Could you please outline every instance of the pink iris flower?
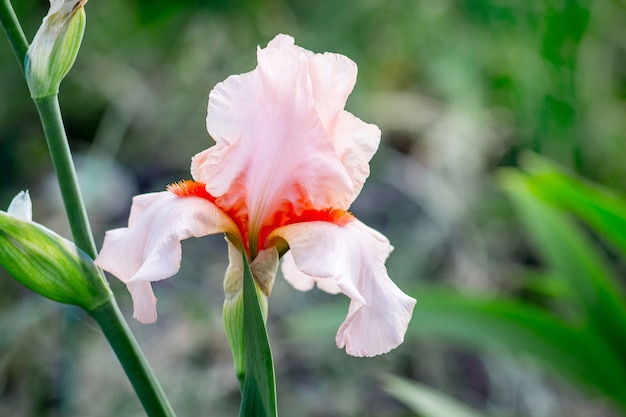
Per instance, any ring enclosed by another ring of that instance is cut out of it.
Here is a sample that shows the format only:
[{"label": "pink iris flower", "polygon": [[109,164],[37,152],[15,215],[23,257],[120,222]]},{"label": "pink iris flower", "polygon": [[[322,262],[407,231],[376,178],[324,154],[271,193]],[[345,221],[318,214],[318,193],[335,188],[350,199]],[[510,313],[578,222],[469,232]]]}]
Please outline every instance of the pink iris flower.
[{"label": "pink iris flower", "polygon": [[254,273],[256,260],[282,257],[282,274],[297,290],[307,291],[315,285],[331,294],[342,293],[351,299],[348,315],[336,334],[336,344],[353,356],[373,356],[387,352],[402,343],[416,301],[391,282],[384,264],[393,248],[384,236],[356,219],[348,209],[359,193],[369,173],[369,161],[380,143],[380,129],[362,121],[343,109],[356,81],[357,65],[345,56],[331,53],[316,54],[295,45],[292,36],[278,35],[263,49],[257,49],[258,66],[249,73],[230,76],[211,91],[208,104],[207,130],[217,144],[191,158],[192,180],[170,185],[166,191],[139,195],[134,198],[127,227],[108,231],[96,263],[126,283],[134,302],[134,317],[145,324],[156,321],[156,300],[150,283],[173,276],[179,269],[182,255],[180,240],[219,233],[226,233],[232,266],[236,251],[245,250]]}]

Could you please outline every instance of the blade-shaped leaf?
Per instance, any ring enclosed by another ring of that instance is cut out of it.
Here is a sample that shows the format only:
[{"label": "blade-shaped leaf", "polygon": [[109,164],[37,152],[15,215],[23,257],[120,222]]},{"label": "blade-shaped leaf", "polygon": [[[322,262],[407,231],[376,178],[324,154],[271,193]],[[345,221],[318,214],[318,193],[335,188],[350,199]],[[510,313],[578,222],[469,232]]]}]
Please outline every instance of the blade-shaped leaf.
[{"label": "blade-shaped leaf", "polygon": [[563,169],[544,159],[532,154],[526,154],[522,161],[524,169],[529,173],[529,177],[534,193],[544,201],[554,206],[575,214],[590,225],[597,233],[611,242],[626,256],[626,206],[626,198],[612,191],[567,173]]},{"label": "blade-shaped leaf", "polygon": [[[470,347],[493,352],[504,351],[528,356],[596,395],[602,394],[613,399],[617,405],[626,410],[626,398],[622,395],[626,380],[626,372],[615,354],[595,332],[583,323],[567,323],[549,312],[515,300],[464,295],[449,289],[432,289],[423,288],[407,294],[418,299],[406,338],[424,340],[443,339],[463,344]],[[345,313],[345,305],[340,302],[318,308],[311,308],[289,319],[291,336],[301,340],[309,340],[332,336]]]},{"label": "blade-shaped leaf", "polygon": [[240,412],[240,417],[256,416],[261,417],[273,417],[277,416],[274,370],[272,356],[268,338],[259,302],[256,286],[245,254],[243,254],[243,323],[245,359],[245,374],[242,384],[242,400]]},{"label": "blade-shaped leaf", "polygon": [[541,256],[551,270],[569,284],[576,297],[572,301],[579,314],[593,332],[613,349],[613,355],[620,359],[622,364],[626,364],[626,355],[623,351],[626,344],[626,314],[625,301],[616,285],[616,280],[599,250],[566,215],[537,197],[537,189],[543,188],[543,182],[520,172],[509,171],[502,176],[502,183],[512,200]]},{"label": "blade-shaped leaf", "polygon": [[450,397],[423,384],[390,375],[384,378],[383,386],[385,391],[393,396],[413,411],[424,417],[485,417],[485,415],[478,412]]},{"label": "blade-shaped leaf", "polygon": [[624,408],[626,404],[623,394],[623,388],[626,384],[626,373],[619,360],[603,339],[599,338],[593,329],[583,323],[571,324],[564,322],[550,313],[523,303],[511,300],[469,297],[449,291],[420,290],[418,294],[418,300],[409,329],[409,335],[429,338],[438,337],[456,341],[478,348],[486,349],[501,348],[519,354],[526,354],[580,385],[597,393],[601,392],[614,399],[617,404]]}]

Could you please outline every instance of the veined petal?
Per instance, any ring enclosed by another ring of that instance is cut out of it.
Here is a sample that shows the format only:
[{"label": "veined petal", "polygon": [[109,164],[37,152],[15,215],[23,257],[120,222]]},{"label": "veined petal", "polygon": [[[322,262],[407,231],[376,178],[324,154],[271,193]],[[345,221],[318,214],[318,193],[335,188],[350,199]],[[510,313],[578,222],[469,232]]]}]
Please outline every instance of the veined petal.
[{"label": "veined petal", "polygon": [[297,223],[277,229],[270,235],[269,239],[280,237],[288,242],[295,266],[301,275],[291,275],[289,263],[284,271],[288,276],[288,281],[297,283],[296,288],[312,287],[312,282],[306,283],[302,277],[307,276],[314,281],[333,280],[342,293],[351,298],[348,315],[340,327],[335,341],[341,349],[345,346],[347,353],[356,356],[373,356],[387,352],[402,343],[416,301],[402,292],[389,278],[384,263],[393,248],[385,237],[357,220],[341,225],[325,222]]},{"label": "veined petal", "polygon": [[369,162],[380,144],[381,130],[375,125],[366,123],[345,110],[346,101],[356,82],[357,74],[357,67],[355,63],[344,55],[332,53],[322,54],[311,54],[309,61],[309,71],[316,108],[322,123],[330,136],[336,151],[353,184],[353,189],[349,199],[349,205],[357,197],[366,179],[369,175]]},{"label": "veined petal", "polygon": [[156,301],[149,282],[161,280],[172,276],[179,270],[182,256],[181,241],[190,237],[198,237],[216,233],[227,232],[239,235],[237,227],[227,215],[208,200],[193,196],[178,196],[168,191],[136,196],[133,200],[128,227],[111,230],[106,233],[102,249],[95,263],[127,284],[133,298],[135,308],[134,317],[145,324],[156,320]]},{"label": "veined petal", "polygon": [[297,267],[290,250],[283,257],[281,269],[286,280],[296,289],[302,291],[310,291],[316,284],[319,289],[331,294],[337,294],[342,291],[333,279],[314,277],[301,272]]},{"label": "veined petal", "polygon": [[333,139],[335,148],[341,160],[351,179],[353,187],[352,192],[349,198],[350,204],[354,201],[360,192],[370,172],[369,166],[369,162],[378,148],[381,136],[381,131],[376,125],[366,123],[361,120],[347,111],[343,111],[338,117],[330,132]]},{"label": "veined petal", "polygon": [[[215,146],[195,156],[192,162],[192,175],[196,181],[205,183],[208,192],[216,197],[216,204],[227,211],[238,210],[240,217],[248,216],[251,234],[255,234],[277,212],[287,207],[297,215],[305,210],[331,207],[347,209],[354,198],[355,187],[351,174],[354,169],[347,169],[342,159],[350,144],[337,145],[332,133],[336,131],[343,113],[342,107],[353,83],[351,70],[340,70],[347,73],[338,93],[326,100],[334,105],[325,111],[326,102],[317,103],[317,95],[331,91],[331,81],[315,61],[316,55],[294,45],[293,38],[280,34],[263,49],[258,50],[258,66],[249,73],[229,77],[213,89],[209,97],[207,124],[208,131],[216,142]],[[333,130],[324,125],[332,119]],[[312,67],[316,78],[312,78]]]},{"label": "veined petal", "polygon": [[309,72],[311,80],[312,89],[318,113],[322,122],[327,129],[331,129],[335,123],[336,119],[344,110],[349,95],[353,89],[357,78],[357,67],[355,63],[346,56],[339,54],[329,52],[321,54],[312,54],[309,58]]},{"label": "veined petal", "polygon": [[130,293],[133,302],[134,310],[133,317],[143,323],[154,323],[157,319],[157,315],[156,306],[157,300],[152,289],[151,283],[148,281],[139,281],[135,282],[127,282],[127,288]]}]

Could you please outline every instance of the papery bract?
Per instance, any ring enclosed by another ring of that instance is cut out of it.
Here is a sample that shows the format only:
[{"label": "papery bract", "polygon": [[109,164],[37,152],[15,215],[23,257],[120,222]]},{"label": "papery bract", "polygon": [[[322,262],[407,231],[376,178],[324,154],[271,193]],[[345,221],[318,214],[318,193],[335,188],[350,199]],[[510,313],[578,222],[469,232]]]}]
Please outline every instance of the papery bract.
[{"label": "papery bract", "polygon": [[[365,123],[343,109],[356,81],[357,66],[345,56],[331,53],[316,54],[294,45],[293,37],[278,35],[266,48],[257,50],[258,65],[253,71],[229,77],[212,90],[209,97],[207,127],[216,144],[192,158],[191,171],[194,180],[170,185],[167,191],[135,197],[128,227],[107,232],[97,264],[127,283],[135,304],[135,317],[144,323],[156,320],[155,300],[150,283],[176,274],[181,263],[181,239],[223,232],[232,243],[228,248],[243,248],[253,264],[260,253],[273,247],[285,258],[282,269],[287,280],[300,290],[310,289],[316,282],[321,289],[334,293],[341,292],[351,298],[349,312],[337,335],[337,345],[355,356],[371,356],[390,351],[402,342],[415,302],[398,289],[388,276],[384,264],[392,248],[384,236],[361,223],[347,210],[360,191],[369,173],[369,162],[380,142],[380,130],[374,125]],[[272,284],[267,282],[261,288],[268,296]],[[259,282],[260,271],[254,277]]]}]

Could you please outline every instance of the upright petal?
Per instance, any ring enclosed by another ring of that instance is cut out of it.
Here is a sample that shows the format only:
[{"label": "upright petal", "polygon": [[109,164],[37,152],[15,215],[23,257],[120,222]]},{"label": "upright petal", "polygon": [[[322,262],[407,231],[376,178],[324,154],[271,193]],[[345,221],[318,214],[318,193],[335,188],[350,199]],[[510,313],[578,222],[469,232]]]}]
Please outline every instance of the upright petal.
[{"label": "upright petal", "polygon": [[11,215],[25,221],[32,221],[32,202],[28,190],[24,191],[20,191],[12,200],[7,210],[7,214]]},{"label": "upright petal", "polygon": [[287,203],[297,213],[311,208],[320,209],[330,207],[348,208],[354,187],[329,134],[321,121],[312,88],[308,60],[313,54],[293,45],[293,38],[280,34],[268,47],[258,50],[258,66],[251,72],[230,77],[215,87],[209,97],[207,128],[216,142],[215,146],[195,156],[192,163],[192,176],[198,181],[206,183],[207,191],[217,197],[216,203],[228,211],[236,207],[246,207],[252,234]]},{"label": "upright petal", "polygon": [[156,321],[156,299],[152,292],[150,282],[164,279],[173,275],[179,270],[182,256],[181,241],[190,237],[198,237],[228,231],[238,236],[238,229],[232,220],[211,202],[202,198],[191,196],[185,198],[167,191],[136,196],[133,200],[128,227],[111,230],[106,233],[102,249],[95,262],[99,266],[114,275],[127,284],[133,298],[135,309],[134,317],[145,323]]},{"label": "upright petal", "polygon": [[365,123],[344,109],[348,97],[355,85],[357,76],[357,67],[355,63],[344,55],[331,53],[313,54],[309,57],[309,71],[316,108],[322,123],[330,137],[337,153],[353,184],[353,189],[349,199],[349,204],[356,198],[369,174],[369,162],[380,144],[381,132],[376,125]]},{"label": "upright petal", "polygon": [[370,172],[369,166],[369,162],[378,148],[381,136],[381,131],[375,124],[369,124],[364,122],[347,111],[343,111],[338,117],[330,132],[336,151],[351,179],[353,187],[350,195],[348,199],[351,204],[356,198],[360,192]]},{"label": "upright petal", "polygon": [[269,239],[280,237],[288,242],[295,265],[301,275],[291,276],[289,268],[283,270],[289,281],[299,283],[296,288],[312,287],[312,281],[306,282],[302,279],[307,276],[314,281],[333,280],[342,293],[351,298],[348,315],[340,327],[336,339],[337,345],[341,348],[345,346],[348,353],[354,356],[372,356],[385,353],[402,343],[416,301],[402,292],[389,278],[384,263],[389,254],[393,249],[385,237],[357,220],[342,225],[325,222],[298,223],[280,228],[273,232]]}]

